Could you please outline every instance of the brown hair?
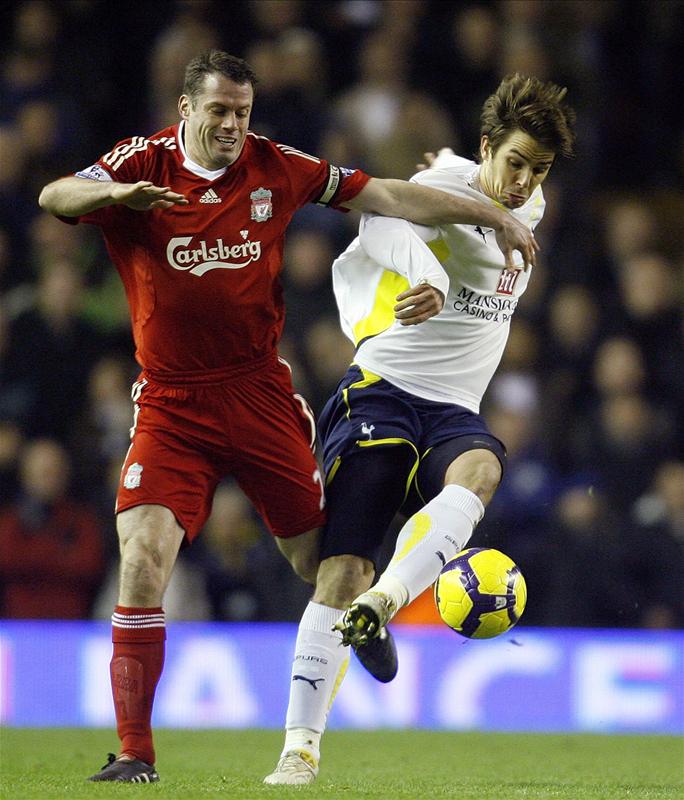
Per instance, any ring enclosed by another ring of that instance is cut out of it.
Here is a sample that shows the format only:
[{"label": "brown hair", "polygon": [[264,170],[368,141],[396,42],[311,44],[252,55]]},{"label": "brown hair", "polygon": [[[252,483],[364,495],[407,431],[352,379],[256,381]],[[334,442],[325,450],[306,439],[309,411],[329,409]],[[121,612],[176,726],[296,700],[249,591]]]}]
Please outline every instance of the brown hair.
[{"label": "brown hair", "polygon": [[495,92],[485,101],[481,114],[481,135],[487,136],[494,152],[511,131],[520,129],[554,152],[567,157],[573,155],[575,112],[563,101],[568,90],[550,82],[543,82],[537,78],[529,77],[515,73],[504,78]]},{"label": "brown hair", "polygon": [[194,108],[195,99],[202,89],[205,77],[210,74],[218,73],[241,85],[250,83],[254,90],[258,82],[256,75],[249,65],[242,59],[220,50],[211,50],[200,55],[191,60],[186,67],[184,80],[183,91],[191,100]]}]

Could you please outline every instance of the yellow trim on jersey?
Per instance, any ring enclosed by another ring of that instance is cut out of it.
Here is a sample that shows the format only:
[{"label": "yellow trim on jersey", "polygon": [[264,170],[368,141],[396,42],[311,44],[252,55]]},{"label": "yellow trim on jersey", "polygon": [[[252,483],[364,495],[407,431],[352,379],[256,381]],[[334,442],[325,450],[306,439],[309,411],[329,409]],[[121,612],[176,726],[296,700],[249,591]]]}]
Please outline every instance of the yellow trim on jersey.
[{"label": "yellow trim on jersey", "polygon": [[429,248],[441,264],[445,263],[451,254],[448,244],[443,239],[439,238],[426,243]]},{"label": "yellow trim on jersey", "polygon": [[378,283],[371,312],[353,326],[354,345],[358,345],[361,340],[378,334],[390,327],[394,321],[394,307],[397,295],[409,288],[409,282],[405,277],[385,269]]}]

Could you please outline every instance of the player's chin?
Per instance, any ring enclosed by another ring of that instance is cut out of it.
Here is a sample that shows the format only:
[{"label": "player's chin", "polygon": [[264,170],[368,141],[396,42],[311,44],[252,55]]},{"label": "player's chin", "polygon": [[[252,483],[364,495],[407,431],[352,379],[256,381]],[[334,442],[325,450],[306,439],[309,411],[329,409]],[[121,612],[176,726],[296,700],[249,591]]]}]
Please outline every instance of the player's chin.
[{"label": "player's chin", "polygon": [[227,166],[234,162],[237,156],[233,150],[228,150],[224,148],[217,148],[214,153],[214,159],[215,163],[219,163],[223,166]]},{"label": "player's chin", "polygon": [[239,153],[238,149],[234,147],[230,148],[219,145],[212,148],[212,159],[214,163],[221,164],[221,166],[227,166],[235,161]]},{"label": "player's chin", "polygon": [[522,196],[514,195],[509,195],[504,199],[503,203],[507,208],[514,209],[520,208],[522,206],[527,202],[527,198]]}]

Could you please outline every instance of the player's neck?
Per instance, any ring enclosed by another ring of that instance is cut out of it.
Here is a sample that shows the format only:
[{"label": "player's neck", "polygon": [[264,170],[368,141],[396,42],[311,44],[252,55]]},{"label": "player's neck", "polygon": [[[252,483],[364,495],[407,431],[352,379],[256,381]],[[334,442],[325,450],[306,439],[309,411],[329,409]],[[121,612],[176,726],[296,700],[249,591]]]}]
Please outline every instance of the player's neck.
[{"label": "player's neck", "polygon": [[487,162],[483,162],[480,167],[476,182],[478,190],[491,199],[496,200],[496,198],[491,187],[491,178],[487,166]]}]

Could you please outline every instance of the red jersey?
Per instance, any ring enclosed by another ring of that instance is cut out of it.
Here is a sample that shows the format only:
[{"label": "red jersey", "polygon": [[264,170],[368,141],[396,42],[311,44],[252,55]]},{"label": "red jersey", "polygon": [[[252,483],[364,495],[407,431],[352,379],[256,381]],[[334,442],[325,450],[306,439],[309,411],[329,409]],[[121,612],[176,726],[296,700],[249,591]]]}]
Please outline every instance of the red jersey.
[{"label": "red jersey", "polygon": [[284,307],[279,277],[286,229],[295,210],[310,202],[335,207],[358,194],[370,178],[360,170],[343,170],[315,157],[249,132],[239,159],[227,168],[210,171],[192,162],[184,151],[182,122],[149,137],[133,137],[122,142],[79,176],[128,183],[146,180],[185,195],[190,204],[141,212],[116,204],[85,214],[80,220],[101,226],[111,259],[121,276],[130,307],[137,361],[152,374],[223,372],[266,356],[275,350],[284,325]]}]

